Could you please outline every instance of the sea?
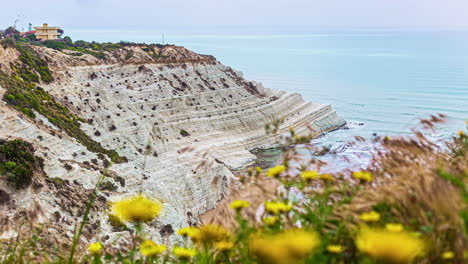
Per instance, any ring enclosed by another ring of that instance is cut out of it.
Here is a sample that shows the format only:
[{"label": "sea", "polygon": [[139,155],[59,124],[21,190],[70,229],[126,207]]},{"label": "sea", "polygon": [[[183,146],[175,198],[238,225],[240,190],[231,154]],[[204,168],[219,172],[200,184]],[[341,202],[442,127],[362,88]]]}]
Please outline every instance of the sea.
[{"label": "sea", "polygon": [[[76,29],[65,32],[75,40],[93,40],[103,42],[129,41],[151,43],[166,43],[180,45],[199,53],[214,55],[220,62],[243,72],[246,78],[262,83],[266,87],[301,94],[306,100],[318,103],[331,104],[340,116],[347,121],[346,129],[336,130],[312,141],[315,145],[327,147],[336,153],[332,156],[320,157],[332,164],[328,170],[337,171],[350,166],[339,161],[350,160],[354,167],[364,167],[368,164],[373,146],[369,141],[376,136],[410,136],[420,120],[435,114],[445,114],[448,120],[435,131],[426,131],[426,136],[437,142],[452,138],[459,130],[466,130],[468,115],[468,31],[458,30],[361,30],[294,30],[269,28],[265,29],[246,28],[138,30],[96,30]],[[368,142],[349,144],[356,136],[364,137]]]}]

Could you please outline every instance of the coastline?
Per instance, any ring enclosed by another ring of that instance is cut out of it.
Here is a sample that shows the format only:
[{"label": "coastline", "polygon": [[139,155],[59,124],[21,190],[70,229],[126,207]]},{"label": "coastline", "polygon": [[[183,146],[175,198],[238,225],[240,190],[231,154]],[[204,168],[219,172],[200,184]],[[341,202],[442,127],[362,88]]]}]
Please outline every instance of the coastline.
[{"label": "coastline", "polygon": [[[282,184],[274,178],[260,178],[256,184],[252,184],[249,179],[245,179],[243,184],[239,182],[239,186],[233,187],[228,195],[218,202],[215,208],[211,209],[200,215],[201,224],[216,224],[225,226],[231,228],[235,228],[235,213],[229,206],[232,201],[237,200],[244,200],[250,202],[251,206],[242,213],[251,219],[255,219],[264,202],[274,197],[277,189]],[[239,169],[232,171],[236,176],[245,175],[249,169],[259,167],[265,169],[278,165],[284,147],[269,147],[267,148],[256,148],[250,151],[257,158],[253,162]],[[346,129],[346,123],[340,126],[321,133],[312,139],[317,139],[329,133],[340,130]]]}]

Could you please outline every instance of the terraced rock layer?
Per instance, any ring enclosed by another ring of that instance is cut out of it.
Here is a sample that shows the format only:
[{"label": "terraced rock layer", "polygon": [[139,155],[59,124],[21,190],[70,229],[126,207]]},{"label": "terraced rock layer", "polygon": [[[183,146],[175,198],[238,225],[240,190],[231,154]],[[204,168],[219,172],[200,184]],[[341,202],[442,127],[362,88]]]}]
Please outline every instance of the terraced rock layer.
[{"label": "terraced rock layer", "polygon": [[[248,150],[276,145],[280,135],[292,127],[300,134],[318,133],[338,127],[345,123],[330,106],[304,101],[300,95],[265,88],[260,84],[245,80],[240,72],[222,64],[210,56],[196,54],[181,47],[167,46],[156,50],[162,56],[155,58],[150,56],[140,47],[131,47],[133,56],[124,60],[127,51],[117,51],[108,54],[107,60],[101,61],[87,55],[78,57],[41,47],[34,47],[49,64],[54,74],[55,81],[42,87],[58,101],[88,123],[82,123],[82,129],[95,140],[108,149],[112,149],[128,159],[128,163],[112,164],[105,181],[106,188],[99,194],[105,199],[111,201],[140,191],[163,202],[165,208],[161,217],[145,228],[156,238],[173,240],[178,238],[170,232],[188,224],[197,224],[199,215],[211,209],[228,194],[230,189],[238,184],[231,170],[247,165],[256,158]],[[108,162],[107,158],[88,151],[74,139],[69,137],[40,116],[34,120],[29,119],[0,102],[0,138],[22,138],[37,145],[37,155],[44,157],[46,177],[57,178],[78,184],[87,190],[92,187]],[[15,195],[18,205],[28,206],[33,196],[40,200],[47,215],[57,211],[63,215],[59,204],[54,204],[46,192],[27,190]],[[112,233],[113,229],[103,211],[97,216],[98,222],[96,233]],[[283,118],[278,134],[265,134],[265,125]],[[114,232],[110,240],[119,233]],[[73,215],[64,214],[75,220]]]}]

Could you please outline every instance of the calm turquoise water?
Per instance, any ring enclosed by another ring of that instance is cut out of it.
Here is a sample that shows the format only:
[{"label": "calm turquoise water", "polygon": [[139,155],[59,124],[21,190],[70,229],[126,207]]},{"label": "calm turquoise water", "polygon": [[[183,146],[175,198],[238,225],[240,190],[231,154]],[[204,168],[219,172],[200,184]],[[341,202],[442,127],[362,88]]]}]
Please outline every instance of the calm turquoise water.
[{"label": "calm turquoise water", "polygon": [[[301,93],[305,99],[315,102],[332,104],[339,114],[349,122],[349,130],[339,130],[315,141],[337,149],[357,135],[369,138],[374,134],[395,136],[409,133],[418,120],[432,114],[441,113],[449,117],[447,124],[440,128],[439,133],[428,133],[432,138],[446,138],[454,134],[457,130],[465,128],[464,120],[468,119],[468,32],[398,32],[376,33],[277,33],[267,32],[254,32],[246,34],[234,33],[171,33],[166,32],[165,36],[166,42],[184,46],[199,53],[215,55],[221,62],[244,72],[246,77],[263,83],[266,87]],[[120,41],[121,31],[68,31],[74,40],[81,39],[103,41]],[[135,32],[125,32],[128,41],[161,43],[161,33]],[[342,154],[349,157],[368,153],[368,146],[362,145],[348,149]]]}]

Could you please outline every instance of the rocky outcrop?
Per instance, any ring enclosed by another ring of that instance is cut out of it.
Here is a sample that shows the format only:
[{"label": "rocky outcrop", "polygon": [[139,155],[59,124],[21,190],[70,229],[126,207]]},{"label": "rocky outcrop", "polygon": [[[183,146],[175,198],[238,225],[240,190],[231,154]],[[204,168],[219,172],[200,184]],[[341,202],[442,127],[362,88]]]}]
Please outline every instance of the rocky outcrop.
[{"label": "rocky outcrop", "polygon": [[[59,102],[87,122],[80,127],[95,141],[127,158],[128,163],[112,164],[106,173],[105,187],[100,194],[102,199],[111,201],[127,195],[142,192],[161,201],[164,205],[164,211],[159,219],[146,227],[155,239],[162,239],[159,229],[171,227],[174,231],[184,225],[197,223],[199,215],[215,207],[237,182],[231,170],[247,165],[256,158],[248,150],[272,146],[278,143],[279,136],[293,127],[298,134],[320,133],[340,126],[345,123],[330,106],[304,101],[300,95],[265,88],[260,84],[245,80],[241,73],[216,61],[213,57],[196,54],[181,47],[165,46],[157,50],[158,57],[151,56],[139,46],[113,52],[103,61],[86,54],[79,57],[41,47],[33,47],[50,65],[56,81],[41,86]],[[44,158],[47,177],[68,181],[89,190],[93,187],[109,161],[107,157],[90,152],[74,139],[68,136],[39,115],[35,120],[27,118],[0,101],[0,138],[20,138],[37,145],[37,155]],[[42,191],[24,191],[19,194],[10,189],[11,196],[26,207],[36,198],[49,216],[57,211],[62,215],[60,205],[52,201],[52,194]],[[113,229],[107,219],[105,210],[96,215],[99,220],[95,234],[113,234]],[[265,126],[279,119],[283,120],[277,134],[266,134]],[[77,220],[79,216],[64,212],[69,218]],[[170,235],[169,240],[178,238]]]}]

